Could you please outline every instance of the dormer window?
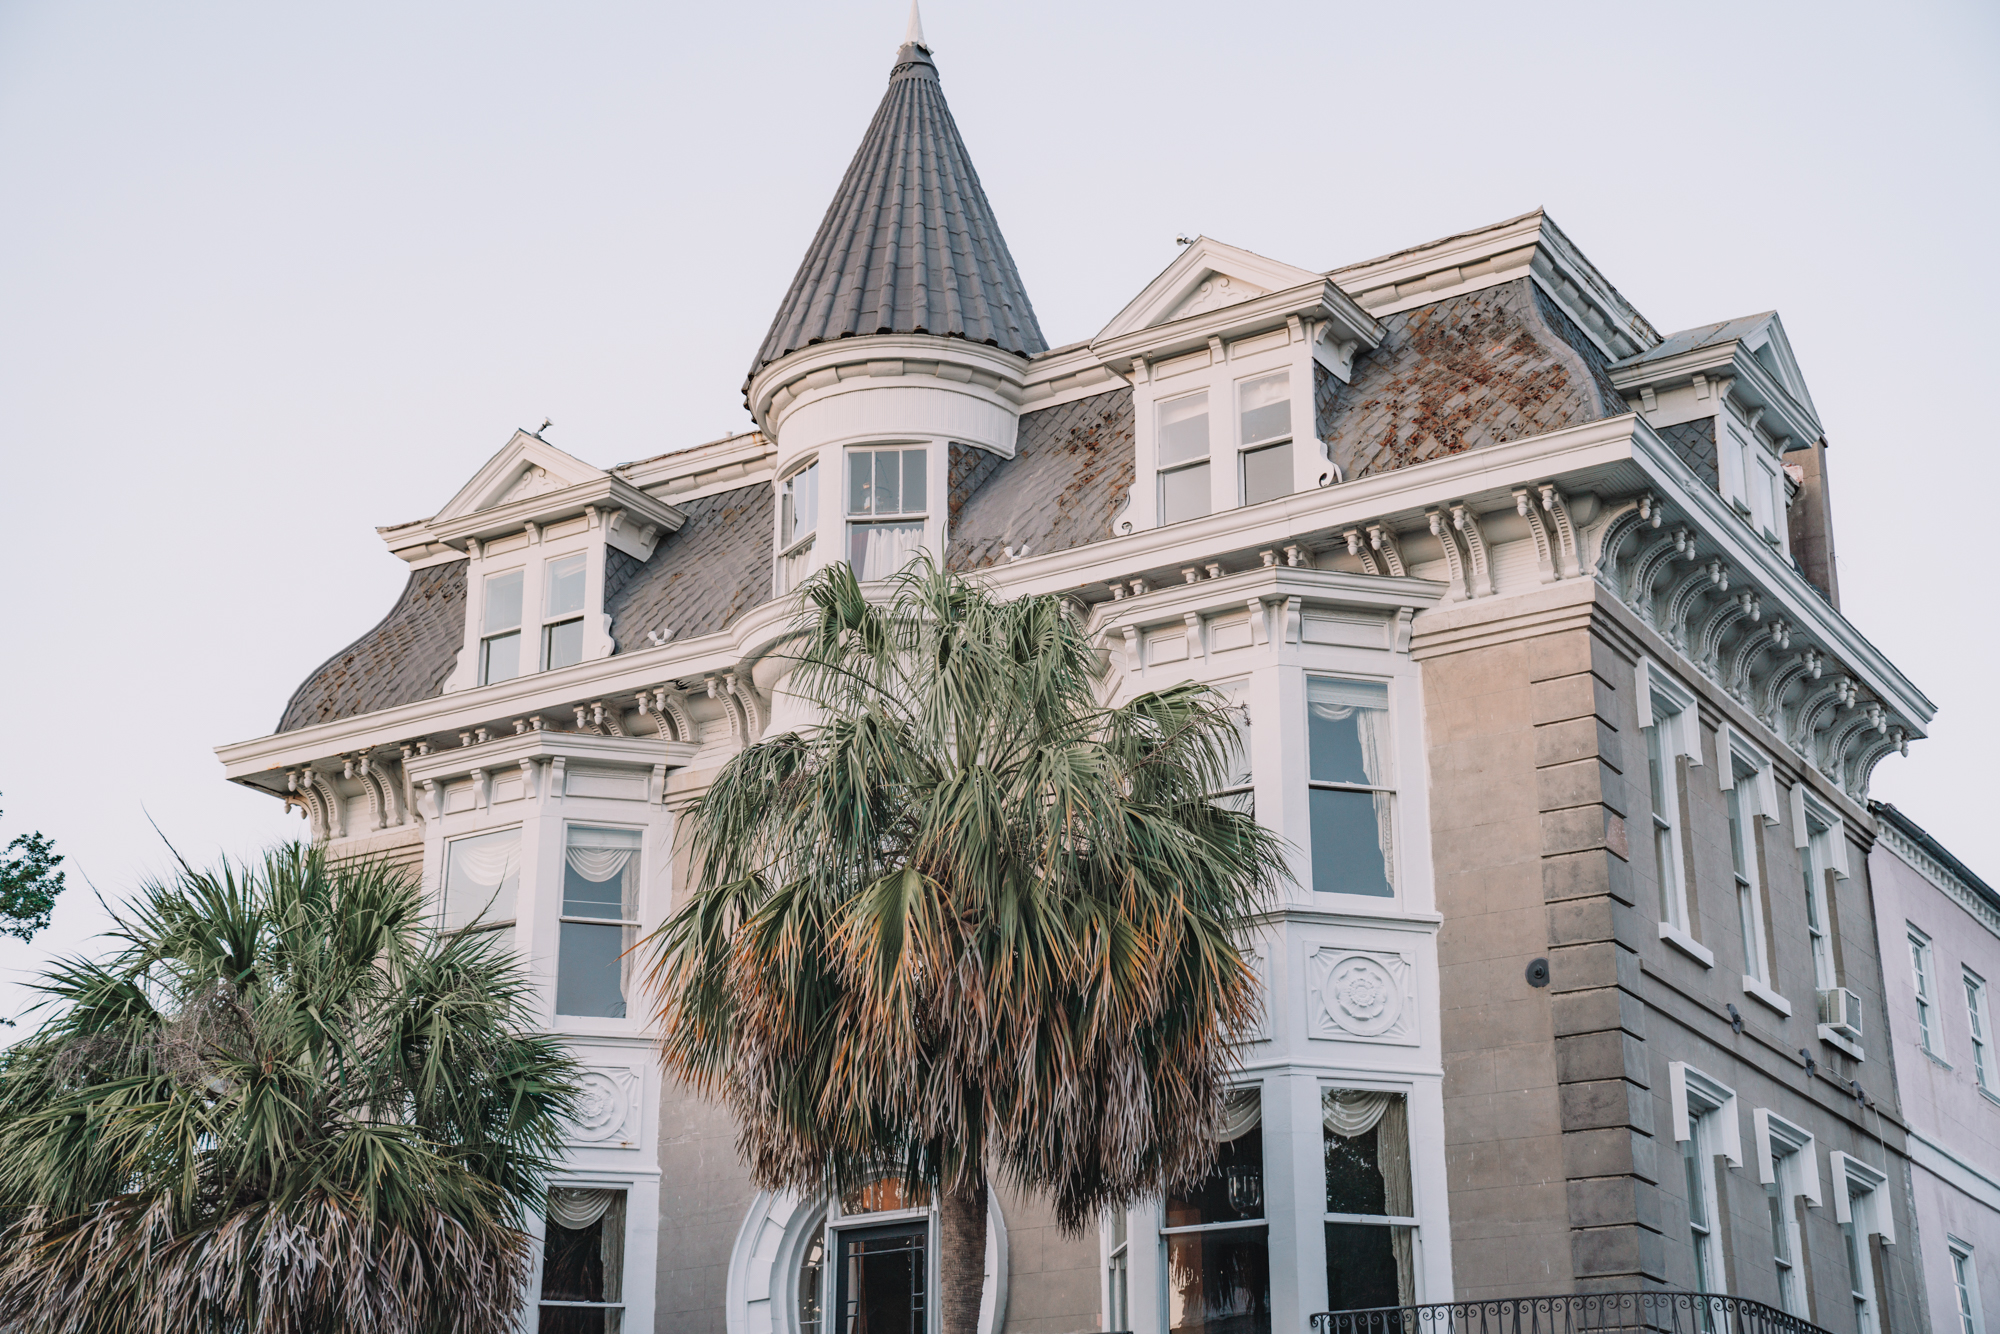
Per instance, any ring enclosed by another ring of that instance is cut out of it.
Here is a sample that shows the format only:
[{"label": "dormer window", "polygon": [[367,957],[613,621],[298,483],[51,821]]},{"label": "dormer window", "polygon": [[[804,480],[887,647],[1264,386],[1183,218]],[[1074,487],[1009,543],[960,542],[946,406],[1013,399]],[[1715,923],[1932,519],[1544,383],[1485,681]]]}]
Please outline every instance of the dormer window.
[{"label": "dormer window", "polygon": [[818,469],[815,461],[780,482],[779,507],[779,593],[786,592],[798,586],[807,572],[818,522]]},{"label": "dormer window", "polygon": [[1204,516],[1211,512],[1210,475],[1209,410],[1207,390],[1160,402],[1158,409],[1159,520],[1164,525]]},{"label": "dormer window", "polygon": [[928,451],[921,447],[848,451],[849,487],[849,561],[859,580],[885,579],[900,570],[921,542],[928,509]]},{"label": "dormer window", "polygon": [[1238,385],[1240,434],[1240,492],[1243,505],[1253,505],[1289,494],[1294,490],[1293,477],[1291,408],[1288,370],[1244,381]]},{"label": "dormer window", "polygon": [[546,562],[547,586],[543,613],[542,658],[544,671],[583,661],[583,617],[588,557],[583,552]]},{"label": "dormer window", "polygon": [[519,568],[486,577],[480,653],[480,684],[489,684],[513,679],[521,674],[520,632],[522,619],[524,572]]}]

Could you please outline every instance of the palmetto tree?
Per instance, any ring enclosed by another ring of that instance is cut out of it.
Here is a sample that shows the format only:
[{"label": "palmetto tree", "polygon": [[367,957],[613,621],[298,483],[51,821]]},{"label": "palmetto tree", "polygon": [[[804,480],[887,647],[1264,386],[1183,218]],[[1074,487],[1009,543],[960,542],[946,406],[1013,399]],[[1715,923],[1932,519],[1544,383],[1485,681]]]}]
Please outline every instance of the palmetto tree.
[{"label": "palmetto tree", "polygon": [[489,935],[439,934],[417,885],[384,865],[331,865],[320,852],[287,846],[256,865],[182,874],[144,887],[113,933],[120,945],[108,962],[65,961],[41,983],[55,1012],[36,1033],[0,1058],[0,1201],[9,1225],[0,1236],[0,1328],[31,1334],[299,1334],[336,1329],[385,1334],[484,1334],[512,1328],[530,1257],[522,1220],[540,1194],[576,1094],[574,1067],[554,1040],[530,1033],[525,978]]},{"label": "palmetto tree", "polygon": [[921,558],[872,597],[838,564],[806,583],[786,690],[820,721],[755,743],[726,764],[691,813],[694,893],[659,933],[653,975],[668,1069],[731,1105],[754,1177],[767,1188],[844,1189],[888,1167],[940,1200],[942,1324],[947,1334],[972,1334],[981,1288],[988,1172],[1048,1196],[1063,1226],[1077,1230],[1107,1207],[1196,1177],[1213,1159],[1212,1129],[1256,995],[1234,934],[1283,873],[1279,842],[1251,817],[1214,804],[1238,734],[1218,695],[1193,685],[1142,695],[1114,708],[1099,702],[1097,659],[1073,613],[1054,595],[1002,600]]}]

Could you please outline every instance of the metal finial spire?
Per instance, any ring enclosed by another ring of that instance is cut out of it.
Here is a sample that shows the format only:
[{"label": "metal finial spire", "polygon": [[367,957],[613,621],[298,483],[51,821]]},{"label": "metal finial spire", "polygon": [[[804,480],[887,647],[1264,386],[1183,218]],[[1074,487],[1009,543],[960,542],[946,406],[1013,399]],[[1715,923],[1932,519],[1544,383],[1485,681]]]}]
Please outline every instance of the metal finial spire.
[{"label": "metal finial spire", "polygon": [[908,25],[903,45],[915,45],[928,50],[928,44],[924,36],[919,9],[918,0],[912,0]]}]

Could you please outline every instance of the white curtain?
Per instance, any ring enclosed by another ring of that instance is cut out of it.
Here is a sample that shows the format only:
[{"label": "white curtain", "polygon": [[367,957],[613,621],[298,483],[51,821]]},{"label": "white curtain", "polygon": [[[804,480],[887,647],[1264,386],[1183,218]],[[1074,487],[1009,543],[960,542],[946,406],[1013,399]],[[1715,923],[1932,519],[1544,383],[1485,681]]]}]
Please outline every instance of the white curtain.
[{"label": "white curtain", "polygon": [[[1370,786],[1391,787],[1391,743],[1388,726],[1386,687],[1381,684],[1308,678],[1308,708],[1313,717],[1334,723],[1354,719],[1363,768],[1363,781]],[[1393,828],[1393,795],[1387,792],[1372,793],[1378,840],[1387,884],[1393,889],[1396,883]]]},{"label": "white curtain", "polygon": [[606,882],[621,874],[635,854],[634,849],[586,849],[572,845],[566,852],[567,863],[580,877],[593,882]]},{"label": "white curtain", "polygon": [[[1384,1183],[1384,1213],[1391,1217],[1411,1217],[1414,1211],[1409,1142],[1407,1102],[1405,1094],[1341,1089],[1327,1091],[1322,1100],[1324,1130],[1347,1139],[1376,1130],[1376,1167]],[[1399,1304],[1409,1305],[1414,1301],[1414,1265],[1412,1229],[1394,1225],[1388,1230],[1398,1273]]]},{"label": "white curtain", "polygon": [[548,1214],[552,1220],[571,1230],[580,1230],[589,1226],[603,1216],[616,1196],[623,1192],[607,1189],[558,1188],[550,1188],[548,1199]]},{"label": "white curtain", "polygon": [[1225,1096],[1222,1119],[1217,1136],[1218,1142],[1234,1142],[1261,1124],[1261,1098],[1259,1089],[1235,1090]]},{"label": "white curtain", "polygon": [[858,577],[864,580],[886,579],[900,570],[916,549],[923,530],[922,523],[877,523],[861,525],[862,548]]},{"label": "white curtain", "polygon": [[1327,1091],[1322,1100],[1323,1122],[1325,1130],[1344,1138],[1352,1138],[1366,1133],[1381,1121],[1391,1102],[1400,1100],[1399,1094],[1340,1089]]},{"label": "white curtain", "polygon": [[506,831],[453,841],[448,847],[446,876],[444,926],[456,930],[479,921],[512,921],[520,870],[519,831]]},{"label": "white curtain", "polygon": [[627,1191],[614,1189],[550,1188],[548,1195],[548,1216],[550,1221],[574,1231],[585,1229],[602,1219],[600,1250],[603,1279],[603,1302],[622,1303],[622,1285]]}]

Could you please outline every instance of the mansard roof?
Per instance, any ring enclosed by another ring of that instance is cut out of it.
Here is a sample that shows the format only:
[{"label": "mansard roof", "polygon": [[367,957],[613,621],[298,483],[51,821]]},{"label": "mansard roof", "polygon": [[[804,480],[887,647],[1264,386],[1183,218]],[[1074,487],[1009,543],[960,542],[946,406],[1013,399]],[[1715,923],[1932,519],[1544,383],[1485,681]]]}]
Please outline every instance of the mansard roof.
[{"label": "mansard roof", "polygon": [[823,341],[859,335],[921,333],[964,338],[1028,357],[1047,347],[1011,254],[945,100],[930,50],[915,30],[897,53],[889,86],[753,361],[750,375],[791,352]]}]

